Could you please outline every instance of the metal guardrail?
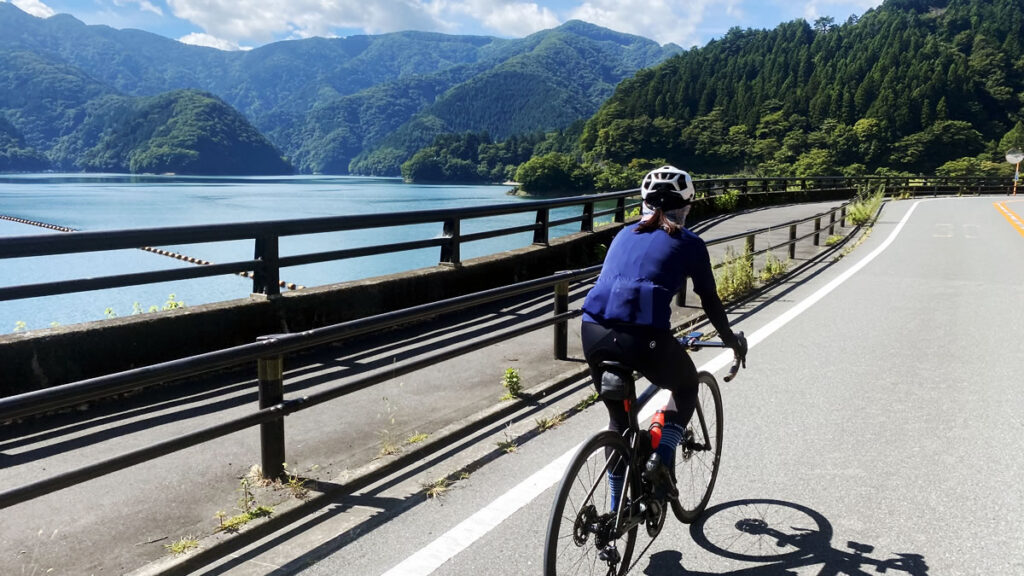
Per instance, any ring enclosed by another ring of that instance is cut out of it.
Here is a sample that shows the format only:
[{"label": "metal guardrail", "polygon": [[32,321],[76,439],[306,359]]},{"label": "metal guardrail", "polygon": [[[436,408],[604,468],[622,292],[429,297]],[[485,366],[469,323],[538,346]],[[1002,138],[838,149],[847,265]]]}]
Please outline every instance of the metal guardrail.
[{"label": "metal guardrail", "polygon": [[[255,412],[39,481],[0,492],[0,509],[32,499],[248,428],[261,426],[261,469],[267,477],[278,477],[283,471],[285,456],[284,417],[443,361],[549,326],[554,326],[553,351],[556,358],[567,357],[568,321],[581,313],[567,309],[571,283],[593,279],[600,271],[599,265],[445,300],[293,334],[268,335],[252,343],[0,399],[0,421],[23,418],[134,390],[158,383],[183,379],[256,361],[258,367],[259,405]],[[554,289],[552,316],[535,320],[438,352],[420,356],[389,366],[388,372],[360,376],[313,394],[286,400],[284,396],[283,356],[360,335],[545,289]],[[748,245],[753,243],[751,238],[786,226],[795,227],[830,215],[833,224],[837,213],[845,214],[847,203],[833,210],[801,220],[708,241],[709,246],[747,238]],[[816,223],[814,231],[800,238],[807,238],[822,231]]]},{"label": "metal guardrail", "polygon": [[[22,418],[167,381],[190,377],[254,361],[258,362],[259,386],[259,407],[255,412],[36,482],[0,492],[0,509],[5,508],[257,425],[261,426],[261,457],[264,474],[270,478],[281,475],[285,458],[283,417],[422,368],[545,327],[554,326],[554,356],[565,358],[568,320],[581,313],[568,310],[569,284],[597,276],[600,265],[379,315],[298,333],[266,336],[253,343],[0,399],[0,421]],[[284,399],[283,356],[369,332],[544,289],[554,289],[553,314],[437,353],[420,356],[390,366],[386,374],[364,375],[313,394],[289,400]],[[789,240],[783,243],[793,256],[796,242],[813,237],[816,246],[823,231],[822,218],[829,217],[830,235],[836,224],[844,225],[848,203],[827,212],[807,218],[709,241],[709,246],[744,239],[752,253],[756,236],[786,227],[790,229]],[[72,250],[62,235],[42,242],[21,243],[21,248],[5,247],[0,257],[12,257],[22,251],[53,253],[96,250],[100,246],[121,248],[134,245],[146,230],[93,234],[88,245]],[[528,204],[538,212],[538,234],[556,224],[540,217],[552,207],[578,203],[578,198]],[[228,225],[203,236],[208,239],[234,239],[252,233],[242,225]],[[297,233],[299,223],[294,221],[265,224],[274,234]],[[632,191],[604,196],[616,199],[615,219],[624,218],[625,201]],[[814,221],[814,230],[798,237],[797,226]],[[591,209],[585,210],[582,221],[585,227],[597,197],[586,197]],[[321,227],[337,226],[339,219],[319,219]],[[162,238],[179,237],[181,228],[163,234]],[[465,214],[473,210],[458,211],[461,219]]]},{"label": "metal guardrail", "polygon": [[162,382],[194,376],[254,361],[258,362],[260,407],[256,412],[46,479],[0,493],[0,508],[7,507],[174,452],[258,425],[263,426],[262,443],[264,475],[276,478],[283,470],[283,417],[448,359],[578,316],[579,312],[565,310],[443,351],[425,355],[391,365],[386,373],[366,375],[313,394],[283,401],[282,355],[426,318],[532,292],[591,277],[599,272],[600,266],[582,270],[565,272],[508,286],[299,333],[266,336],[254,343],[0,399],[0,421],[30,416]]},{"label": "metal guardrail", "polygon": [[[638,189],[625,191],[501,205],[438,210],[211,225],[34,235],[0,238],[0,259],[43,256],[182,244],[195,244],[247,240],[253,243],[253,258],[241,261],[42,283],[0,287],[0,301],[47,296],[93,290],[233,274],[252,275],[252,293],[271,296],[281,293],[281,268],[427,248],[439,248],[439,263],[457,266],[462,263],[461,246],[466,243],[532,231],[534,244],[548,245],[552,228],[579,222],[581,232],[593,231],[596,218],[611,216],[614,222],[623,222],[627,211],[639,206]],[[797,192],[809,192],[882,186],[891,194],[970,194],[1008,192],[1012,184],[993,179],[969,178],[949,178],[818,177],[814,178],[729,178],[694,181],[701,202],[731,191],[750,197]],[[412,241],[285,256],[280,255],[281,237],[432,223],[441,225],[441,235]],[[462,223],[467,220],[522,213],[534,213],[534,224],[491,228],[482,232],[462,233]],[[552,210],[579,206],[580,214],[552,220]]]}]

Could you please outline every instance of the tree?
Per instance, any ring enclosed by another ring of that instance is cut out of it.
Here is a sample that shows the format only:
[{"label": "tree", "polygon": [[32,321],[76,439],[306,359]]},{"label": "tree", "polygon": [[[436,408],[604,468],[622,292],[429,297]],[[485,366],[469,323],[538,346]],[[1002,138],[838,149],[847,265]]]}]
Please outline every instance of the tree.
[{"label": "tree", "polygon": [[521,184],[522,190],[531,193],[568,193],[581,192],[593,187],[594,176],[580,165],[570,156],[562,153],[551,153],[546,155],[532,158],[516,170],[515,180]]}]

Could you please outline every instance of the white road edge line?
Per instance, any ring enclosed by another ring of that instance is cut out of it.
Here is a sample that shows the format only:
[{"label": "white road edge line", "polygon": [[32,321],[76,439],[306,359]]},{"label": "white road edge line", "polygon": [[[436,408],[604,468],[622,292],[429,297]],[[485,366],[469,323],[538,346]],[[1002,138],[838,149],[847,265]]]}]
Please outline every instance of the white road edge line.
[{"label": "white road edge line", "polygon": [[[489,532],[560,480],[571,459],[583,441],[480,510],[386,572],[381,576],[427,576]],[[749,348],[754,347],[819,301],[866,266],[892,244],[922,200],[918,200],[910,208],[886,240],[871,253],[811,295],[749,336],[748,340]],[[733,354],[729,351],[724,351],[698,369],[714,373],[731,363]],[[668,393],[662,390],[655,397],[639,415],[640,420],[650,417],[656,406],[664,405],[668,399]]]}]

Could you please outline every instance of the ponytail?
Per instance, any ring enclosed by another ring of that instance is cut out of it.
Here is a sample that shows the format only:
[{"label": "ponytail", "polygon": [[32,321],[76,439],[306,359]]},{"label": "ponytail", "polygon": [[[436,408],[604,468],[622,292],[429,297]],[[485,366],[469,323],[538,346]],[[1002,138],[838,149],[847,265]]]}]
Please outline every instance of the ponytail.
[{"label": "ponytail", "polygon": [[646,233],[658,229],[662,229],[671,236],[675,236],[680,231],[680,226],[670,219],[661,208],[657,208],[649,217],[640,221],[635,230],[636,233]]}]

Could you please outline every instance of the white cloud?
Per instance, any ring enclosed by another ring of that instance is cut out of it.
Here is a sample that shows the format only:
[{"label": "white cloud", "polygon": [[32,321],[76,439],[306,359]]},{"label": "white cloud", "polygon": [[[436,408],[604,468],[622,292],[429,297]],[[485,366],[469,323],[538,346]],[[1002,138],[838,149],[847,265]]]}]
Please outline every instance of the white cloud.
[{"label": "white cloud", "polygon": [[203,33],[193,33],[177,39],[178,41],[187,44],[215,48],[220,50],[229,51],[248,50],[252,48],[248,47],[244,47],[235,42],[225,40]]},{"label": "white cloud", "polygon": [[54,10],[39,0],[11,0],[13,4],[23,11],[31,15],[41,18],[48,18],[57,14]]},{"label": "white cloud", "polygon": [[339,29],[359,29],[371,34],[411,29],[426,30],[442,30],[446,25],[438,20],[430,4],[421,0],[391,0],[384,2],[369,0],[167,0],[168,5],[175,16],[193,23],[215,37],[236,41],[250,40],[258,43],[283,38],[302,38],[314,36],[334,36]]},{"label": "white cloud", "polygon": [[558,26],[562,22],[553,10],[533,2],[523,2],[511,0],[464,0],[460,2],[446,2],[442,0],[435,0],[430,6],[438,20],[447,23],[453,18],[466,17],[478,23],[491,32],[503,36],[524,36],[542,30]]},{"label": "white cloud", "polygon": [[703,21],[706,10],[710,8],[723,9],[731,15],[739,13],[739,0],[700,0],[684,3],[667,0],[587,0],[571,12],[572,17],[622,32],[634,34],[653,39],[663,44],[672,42],[685,47],[696,45],[701,41],[697,32]]},{"label": "white cloud", "polygon": [[119,7],[130,6],[137,6],[142,10],[151,12],[159,16],[163,16],[163,11],[157,6],[156,6],[147,0],[114,0],[114,4]]},{"label": "white cloud", "polygon": [[[882,0],[811,0],[804,3],[803,8],[803,18],[809,22],[812,22],[824,14],[834,14],[844,9],[849,10],[850,14],[856,13],[860,14],[869,9],[874,8],[882,4]],[[836,21],[840,23],[846,18],[835,17]]]}]

